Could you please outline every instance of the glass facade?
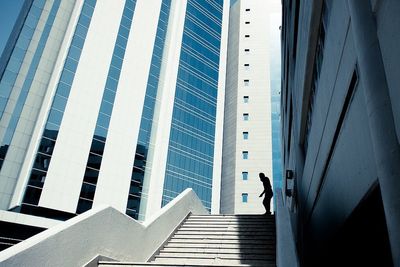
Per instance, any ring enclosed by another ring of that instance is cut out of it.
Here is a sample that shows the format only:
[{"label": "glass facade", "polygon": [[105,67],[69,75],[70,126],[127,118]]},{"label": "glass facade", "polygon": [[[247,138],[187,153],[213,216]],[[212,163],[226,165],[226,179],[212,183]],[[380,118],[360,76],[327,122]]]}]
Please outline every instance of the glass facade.
[{"label": "glass facade", "polygon": [[157,91],[159,82],[162,59],[167,29],[171,3],[171,0],[163,0],[162,2],[157,29],[156,36],[149,75],[147,85],[139,133],[135,156],[134,165],[132,169],[131,181],[127,205],[126,214],[133,218],[138,219],[140,213],[144,212],[139,210],[140,202],[146,200],[148,192],[143,190],[143,183],[145,172],[150,172],[149,168],[146,166],[147,154],[149,149],[151,132],[154,113],[154,109],[156,102]]},{"label": "glass facade", "polygon": [[132,22],[136,4],[136,0],[126,0],[125,3],[115,44],[104,90],[96,125],[95,132],[92,141],[91,148],[88,157],[87,163],[80,194],[76,213],[79,214],[91,208],[92,206],[101,164],[110,121],[122,66]]},{"label": "glass facade", "polygon": [[[31,5],[27,14],[25,21],[6,67],[0,78],[0,116],[2,124],[6,124],[7,126],[1,140],[0,155],[0,169],[1,169],[18,122],[25,101],[32,83],[35,72],[48,37],[51,26],[54,20],[54,16],[58,9],[60,0],[54,2],[51,12],[51,16],[49,16],[37,47],[25,80],[21,88],[15,84],[26,54],[32,41],[32,38],[42,13],[45,4],[45,0],[35,0]],[[11,93],[17,93],[17,97],[9,102]],[[5,111],[8,103],[8,112]]]},{"label": "glass facade", "polygon": [[[21,213],[36,214],[38,209],[37,207],[48,169],[57,138],[58,133],[71,87],[79,60],[96,2],[96,0],[85,0],[78,22],[76,26],[72,42],[70,46],[58,84],[45,127],[31,172],[21,207]],[[55,1],[51,12],[46,26],[51,27],[56,14],[55,6],[57,1]]]},{"label": "glass facade", "polygon": [[222,20],[223,6],[223,0],[210,1],[202,0],[188,0],[184,28],[174,104],[163,193],[162,207],[187,188],[193,188],[206,207],[211,209],[211,201],[214,148],[218,80]]}]

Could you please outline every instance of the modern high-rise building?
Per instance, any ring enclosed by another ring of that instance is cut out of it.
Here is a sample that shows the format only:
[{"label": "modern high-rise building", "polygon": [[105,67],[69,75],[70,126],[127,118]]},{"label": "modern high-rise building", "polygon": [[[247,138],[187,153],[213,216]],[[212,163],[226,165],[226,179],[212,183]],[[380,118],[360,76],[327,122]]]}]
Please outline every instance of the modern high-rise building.
[{"label": "modern high-rise building", "polygon": [[99,205],[110,205],[132,217],[142,219],[154,213],[185,189],[191,186],[209,210],[219,211],[220,170],[222,149],[222,130],[225,66],[229,4],[227,0],[155,0],[72,1],[58,0],[26,0],[0,62],[0,210],[15,212],[15,222],[28,225],[41,217],[65,220]]},{"label": "modern high-rise building", "polygon": [[[274,177],[273,160],[271,112],[272,108],[271,103],[271,49],[272,43],[271,35],[272,15],[280,12],[280,1],[252,0],[237,0],[231,7],[229,29],[225,103],[223,152],[222,169],[221,198],[221,213],[265,213],[259,194],[264,190],[258,174],[263,171],[269,178],[272,184],[274,179],[280,179],[280,177]],[[279,93],[279,82],[277,88],[273,87],[275,93]],[[277,25],[276,32],[280,31]],[[279,112],[276,107],[275,112]],[[279,127],[279,122],[275,125]],[[275,57],[279,57],[278,53]]]}]

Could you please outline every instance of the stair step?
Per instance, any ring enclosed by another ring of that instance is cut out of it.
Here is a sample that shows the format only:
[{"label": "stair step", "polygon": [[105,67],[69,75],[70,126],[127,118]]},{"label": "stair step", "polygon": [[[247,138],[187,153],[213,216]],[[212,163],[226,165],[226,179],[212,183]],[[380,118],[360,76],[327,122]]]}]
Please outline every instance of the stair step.
[{"label": "stair step", "polygon": [[206,218],[208,217],[196,218],[190,217],[185,220],[187,221],[217,221],[215,222],[222,221],[229,221],[246,222],[273,222],[276,220],[273,218]]},{"label": "stair step", "polygon": [[197,258],[199,259],[189,258],[161,258],[163,257],[155,259],[154,263],[165,263],[174,264],[174,266],[180,266],[177,264],[186,264],[186,266],[197,264],[202,264],[205,266],[215,266],[213,265],[222,266],[226,265],[229,266],[241,266],[264,267],[276,267],[275,260],[265,261],[267,260],[230,260],[218,258],[214,259],[203,259]]},{"label": "stair step", "polygon": [[198,219],[217,220],[275,220],[275,217],[257,216],[216,216],[189,216],[188,219]]},{"label": "stair step", "polygon": [[209,239],[226,240],[254,240],[256,236],[257,238],[255,239],[260,240],[271,240],[275,239],[275,235],[218,235],[220,234],[215,235],[207,234],[209,235],[195,234],[176,234],[172,237],[174,238],[191,239],[198,239],[205,240]]},{"label": "stair step", "polygon": [[168,242],[171,243],[189,243],[216,244],[231,244],[250,245],[250,244],[254,245],[269,244],[267,245],[275,244],[275,240],[274,239],[268,240],[246,239],[247,240],[233,239],[216,239],[218,238],[212,239],[213,238],[202,239],[196,238],[198,239],[190,238],[178,238],[174,237]]},{"label": "stair step", "polygon": [[245,264],[241,264],[229,265],[216,263],[198,264],[194,263],[190,264],[182,263],[178,263],[150,262],[117,262],[111,261],[113,262],[100,261],[98,264],[99,267],[113,267],[117,266],[134,267],[132,266],[139,267],[153,266],[156,267],[182,267],[180,266],[189,267],[202,267],[210,266],[229,267],[250,267],[253,265]]},{"label": "stair step", "polygon": [[175,252],[171,252],[163,251],[165,252],[160,252],[160,254],[155,256],[156,260],[158,258],[170,258],[201,259],[213,259],[218,258],[228,260],[264,260],[266,261],[271,260],[275,260],[275,255],[266,254],[262,255],[255,254],[253,255],[232,254],[216,253],[187,253],[183,252],[181,253]]},{"label": "stair step", "polygon": [[275,254],[275,250],[271,249],[261,248],[246,248],[248,249],[240,248],[227,248],[223,247],[213,248],[183,248],[169,247],[165,247],[159,252],[172,252],[183,253],[181,252],[188,253],[212,253],[233,254],[260,255],[270,254]]},{"label": "stair step", "polygon": [[178,229],[194,229],[205,230],[209,229],[210,230],[227,229],[246,230],[256,231],[267,230],[273,230],[275,229],[275,225],[269,224],[270,225],[254,226],[249,226],[235,225],[225,225],[227,226],[221,225],[211,225],[207,224],[201,225],[203,224],[195,225],[188,225],[184,224]]},{"label": "stair step", "polygon": [[245,214],[241,215],[239,214],[236,214],[232,215],[191,215],[190,218],[273,218],[276,216],[272,215],[256,214]]},{"label": "stair step", "polygon": [[203,224],[212,225],[231,225],[248,226],[246,225],[254,226],[275,225],[275,222],[273,221],[267,222],[269,221],[255,222],[256,221],[250,222],[230,221],[216,221],[198,220],[186,220],[183,225],[194,224],[200,224],[205,225]]},{"label": "stair step", "polygon": [[237,243],[223,243],[223,244],[215,242],[216,243],[200,243],[202,242],[192,243],[174,242],[172,241],[167,244],[164,248],[193,248],[214,249],[253,249],[255,248],[260,249],[264,249],[268,251],[271,250],[275,250],[275,244],[259,243],[258,244],[250,243],[244,244],[239,242]]},{"label": "stair step", "polygon": [[199,230],[193,229],[195,230],[189,229],[180,229],[175,233],[177,234],[181,234],[181,235],[185,234],[194,235],[237,235],[243,236],[241,235],[259,236],[270,235],[268,236],[275,235],[275,232],[270,230],[257,231],[245,230],[236,230],[238,229],[233,230],[229,229],[223,230],[219,229],[215,230]]},{"label": "stair step", "polygon": [[275,267],[276,242],[275,237],[275,216],[271,215],[190,215],[171,238],[158,253],[153,257],[154,261],[147,263],[117,263],[113,262],[108,265],[98,265],[102,267],[120,266],[165,266],[169,267],[190,266],[252,266]]}]

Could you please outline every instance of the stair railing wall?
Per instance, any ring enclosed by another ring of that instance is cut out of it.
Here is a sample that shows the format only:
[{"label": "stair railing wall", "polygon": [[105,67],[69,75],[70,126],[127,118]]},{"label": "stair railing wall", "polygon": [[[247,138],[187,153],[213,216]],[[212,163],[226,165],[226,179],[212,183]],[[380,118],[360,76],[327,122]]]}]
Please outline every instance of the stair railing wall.
[{"label": "stair railing wall", "polygon": [[178,225],[191,213],[200,215],[208,213],[197,196],[192,189],[187,189],[143,224],[133,219],[111,207],[98,207],[42,232],[10,248],[0,252],[0,266],[84,266],[99,255],[119,261],[146,261],[173,233]]}]

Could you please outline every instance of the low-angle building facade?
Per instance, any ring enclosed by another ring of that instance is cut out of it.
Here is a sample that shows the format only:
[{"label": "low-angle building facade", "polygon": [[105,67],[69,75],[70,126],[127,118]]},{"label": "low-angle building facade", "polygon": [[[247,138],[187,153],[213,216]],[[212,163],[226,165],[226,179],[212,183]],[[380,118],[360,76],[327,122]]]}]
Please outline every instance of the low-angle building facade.
[{"label": "low-angle building facade", "polygon": [[223,107],[227,35],[228,1],[133,0],[119,1],[62,1],[26,0],[1,59],[0,66],[0,117],[1,162],[0,177],[0,206],[2,211],[16,213],[8,223],[47,228],[49,220],[39,218],[66,220],[93,208],[108,204],[133,218],[142,220],[158,211],[187,188],[193,188],[207,210],[219,211],[219,197],[221,169]]},{"label": "low-angle building facade", "polygon": [[361,1],[353,0],[297,1],[285,0],[283,4],[282,45],[282,118],[283,162],[285,173],[285,203],[290,211],[297,250],[302,266],[400,266],[400,151],[399,147],[400,133],[400,75],[400,51],[399,18],[400,6],[399,1]]},{"label": "low-angle building facade", "polygon": [[[261,213],[266,212],[258,195],[264,190],[259,177],[259,172],[264,172],[269,178],[272,184],[275,179],[280,180],[280,177],[274,177],[272,148],[271,99],[271,48],[272,44],[271,33],[272,15],[280,12],[280,5],[278,1],[246,0],[238,0],[231,6],[230,15],[228,45],[226,91],[225,98],[224,129],[221,193],[221,213],[233,214],[248,213]],[[280,168],[279,164],[275,167]]]}]

